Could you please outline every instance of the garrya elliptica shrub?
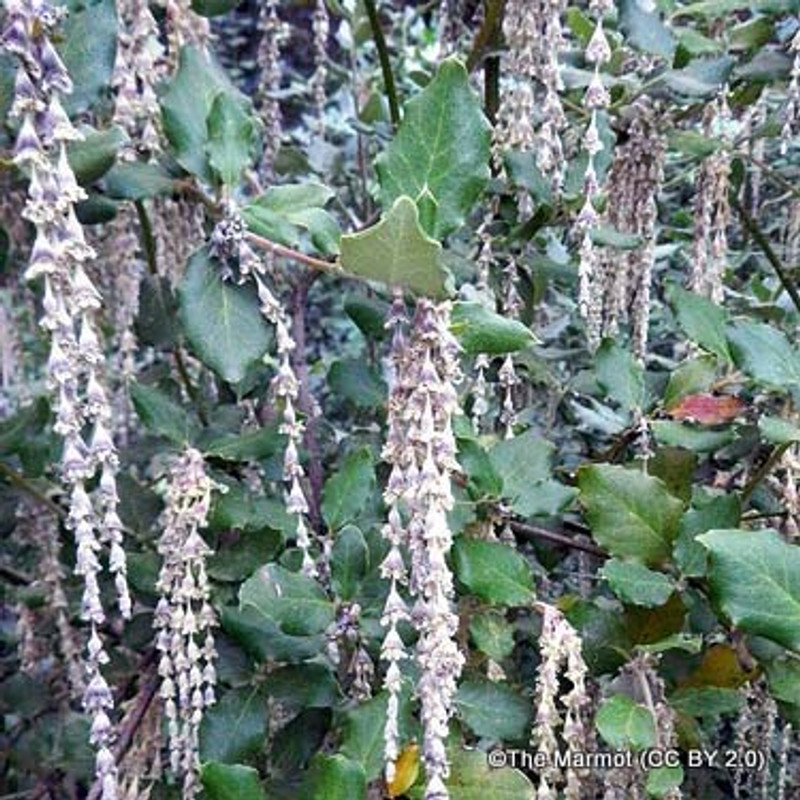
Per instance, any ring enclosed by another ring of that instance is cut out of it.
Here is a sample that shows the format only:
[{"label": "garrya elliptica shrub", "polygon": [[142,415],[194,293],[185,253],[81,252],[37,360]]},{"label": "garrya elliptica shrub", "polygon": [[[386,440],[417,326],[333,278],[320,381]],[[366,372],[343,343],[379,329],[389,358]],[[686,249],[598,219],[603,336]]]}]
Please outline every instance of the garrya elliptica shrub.
[{"label": "garrya elliptica shrub", "polygon": [[793,3],[491,0],[307,0],[5,0],[0,9],[0,570],[0,799],[61,800],[627,800],[631,798],[794,798],[800,796],[800,346],[800,21]]}]

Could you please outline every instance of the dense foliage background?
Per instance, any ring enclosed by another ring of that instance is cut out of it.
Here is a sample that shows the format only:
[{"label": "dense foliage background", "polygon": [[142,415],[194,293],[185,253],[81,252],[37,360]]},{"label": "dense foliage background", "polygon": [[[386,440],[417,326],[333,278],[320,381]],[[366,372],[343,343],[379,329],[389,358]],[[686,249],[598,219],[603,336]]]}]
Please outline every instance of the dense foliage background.
[{"label": "dense foliage background", "polygon": [[[0,61],[0,570],[0,798],[158,798],[358,800],[362,798],[790,798],[800,796],[797,727],[800,723],[800,189],[800,18],[793,0],[527,2],[496,0],[289,2],[74,0],[52,7],[36,0],[5,0]],[[583,768],[580,755],[614,752],[665,756]],[[412,587],[385,566],[399,529]],[[445,755],[434,723],[450,717]],[[409,657],[392,662],[389,629]],[[400,612],[395,589],[415,607]]]}]

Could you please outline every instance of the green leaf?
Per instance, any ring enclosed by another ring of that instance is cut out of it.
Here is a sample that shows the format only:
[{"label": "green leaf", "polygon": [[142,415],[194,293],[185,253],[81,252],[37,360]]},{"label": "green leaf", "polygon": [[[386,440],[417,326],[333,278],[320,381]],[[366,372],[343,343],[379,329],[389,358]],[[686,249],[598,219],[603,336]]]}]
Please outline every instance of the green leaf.
[{"label": "green leaf", "polygon": [[491,464],[503,483],[502,495],[510,500],[513,510],[523,516],[550,516],[559,512],[574,498],[574,491],[551,478],[550,459],[554,446],[532,430],[521,435],[498,443],[489,452]]},{"label": "green leaf", "polygon": [[661,798],[668,794],[673,797],[675,790],[679,788],[684,779],[684,769],[679,765],[674,766],[662,766],[649,769],[647,776],[646,787],[646,791],[650,797]]},{"label": "green leaf", "polygon": [[346,601],[351,600],[357,592],[360,584],[369,569],[369,549],[365,539],[360,529],[352,525],[347,525],[338,532],[331,551],[330,561],[331,575],[331,584],[337,596]]},{"label": "green leaf", "polygon": [[75,174],[76,178],[81,185],[88,185],[102,177],[113,165],[119,148],[125,143],[128,137],[121,128],[114,126],[104,130],[97,130],[89,128],[80,128],[84,138],[69,145],[67,153],[70,166]]},{"label": "green leaf", "polygon": [[727,362],[732,362],[732,356],[728,344],[725,327],[727,320],[727,314],[720,306],[705,298],[674,285],[667,294],[676,311],[678,323],[689,338],[710,352],[714,353]]},{"label": "green leaf", "polygon": [[713,718],[725,714],[735,713],[741,708],[743,701],[741,693],[735,689],[712,686],[680,688],[669,696],[669,704],[675,711],[695,717],[708,717]]},{"label": "green leaf", "polygon": [[392,286],[402,286],[422,295],[437,296],[444,294],[446,273],[440,263],[441,245],[427,236],[420,226],[417,207],[409,197],[401,196],[394,203],[389,211],[379,223],[361,232],[341,236],[341,266],[345,272]]},{"label": "green leaf", "polygon": [[481,302],[456,302],[452,308],[450,330],[458,340],[465,352],[470,354],[485,353],[496,355],[518,351],[536,342],[536,338],[527,326],[517,320],[501,316],[485,307]]},{"label": "green leaf", "polygon": [[251,575],[253,563],[264,563],[275,558],[284,545],[284,538],[279,531],[273,529],[260,518],[260,528],[256,531],[227,531],[224,539],[208,559],[207,568],[208,575],[218,581],[239,583]]},{"label": "green leaf", "polygon": [[74,91],[61,99],[70,117],[87,110],[98,102],[108,90],[115,62],[117,39],[117,14],[114,0],[68,0],[65,4],[69,12],[60,30],[62,38],[57,47],[74,85]]},{"label": "green leaf", "polygon": [[153,163],[134,162],[118,164],[106,173],[104,181],[108,196],[118,199],[126,199],[136,201],[172,193],[174,189],[174,179],[158,165]]},{"label": "green leaf", "polygon": [[249,107],[249,103],[235,88],[223,71],[205,51],[193,46],[186,46],[181,50],[178,70],[168,85],[160,100],[164,133],[172,146],[178,163],[188,171],[208,184],[213,183],[213,176],[207,158],[207,146],[209,142],[209,132],[207,120],[217,97],[223,92],[233,102],[238,102],[244,113]]},{"label": "green leaf", "polygon": [[379,372],[363,358],[348,358],[334,361],[330,368],[327,378],[331,390],[361,408],[374,408],[385,403],[387,395],[387,388]]},{"label": "green leaf", "polygon": [[179,330],[177,319],[177,303],[169,279],[163,276],[148,274],[143,277],[139,287],[139,310],[135,322],[135,331],[139,344],[168,349],[175,346]]},{"label": "green leaf", "polygon": [[277,623],[281,631],[292,636],[310,636],[324,632],[334,619],[334,609],[321,587],[312,579],[298,573],[294,573],[276,564],[268,564],[261,568],[242,585],[239,596],[240,606],[243,610],[250,607],[267,620]]},{"label": "green leaf", "polygon": [[201,780],[208,800],[263,800],[268,800],[260,784],[257,770],[247,766],[219,764],[213,761],[202,765]]},{"label": "green leaf", "polygon": [[458,689],[455,700],[457,710],[460,717],[476,736],[498,742],[505,740],[526,740],[530,731],[532,711],[531,703],[504,685],[483,679],[463,682]]},{"label": "green leaf", "polygon": [[200,444],[203,453],[229,461],[244,461],[251,460],[260,461],[271,457],[282,451],[285,446],[285,437],[273,427],[268,427],[237,435],[228,435],[215,437],[208,441],[203,440]]},{"label": "green leaf", "polygon": [[675,543],[673,556],[676,564],[684,577],[704,577],[707,569],[707,550],[697,540],[697,535],[713,529],[733,528],[739,524],[741,515],[741,505],[737,494],[725,494],[712,498],[703,504],[686,512],[681,520],[680,531]]},{"label": "green leaf", "polygon": [[[705,158],[718,150],[721,145],[720,140],[708,137],[697,131],[675,130],[667,136],[670,150],[675,150],[687,155],[693,156],[699,158]],[[689,292],[685,292],[693,297],[701,297]]]},{"label": "green leaf", "polygon": [[728,329],[728,338],[732,347],[736,364],[756,381],[773,388],[785,390],[787,384],[800,384],[800,353],[789,341],[784,333],[768,324],[747,322],[736,325]]},{"label": "green leaf", "polygon": [[424,230],[438,240],[460,227],[489,179],[490,125],[483,115],[481,101],[470,85],[468,74],[460,62],[452,58],[442,62],[434,78],[421,93],[406,104],[403,121],[394,139],[375,163],[381,189],[383,207],[389,207],[404,195],[417,201],[427,197],[426,207],[434,218]]},{"label": "green leaf", "polygon": [[694,98],[709,97],[716,95],[728,79],[736,61],[728,55],[713,59],[695,59],[686,68],[667,70],[661,78],[668,88],[679,94]]},{"label": "green leaf", "polygon": [[758,16],[734,27],[730,32],[730,39],[732,48],[748,51],[756,50],[767,44],[773,36],[775,26],[773,22],[764,16]]},{"label": "green leaf", "polygon": [[244,169],[251,163],[255,141],[255,126],[252,118],[244,109],[240,98],[228,92],[222,91],[215,96],[206,120],[207,128],[207,138],[206,149],[209,164],[215,171],[225,186],[233,187],[237,184]]},{"label": "green leaf", "polygon": [[736,435],[734,429],[730,427],[720,430],[711,430],[707,426],[668,420],[653,420],[651,424],[651,429],[657,442],[662,445],[680,447],[699,452],[713,452],[720,449],[734,440]]},{"label": "green leaf", "polygon": [[318,663],[307,663],[280,667],[272,670],[264,679],[264,691],[285,709],[318,708],[329,708],[335,705],[340,697],[337,681],[328,666]]},{"label": "green leaf", "polygon": [[470,636],[475,646],[481,651],[497,662],[501,661],[510,655],[514,648],[514,626],[507,621],[502,613],[496,610],[489,609],[478,613],[471,617],[469,627]]},{"label": "green leaf", "polygon": [[[374,697],[345,712],[344,717],[341,750],[342,754],[362,765],[369,781],[374,780],[382,773],[384,762],[384,733],[387,711],[387,695],[384,691]],[[399,737],[402,744],[410,738],[411,714],[411,706],[408,693],[401,692],[399,706]]]},{"label": "green leaf", "polygon": [[687,27],[685,28],[674,28],[674,32],[678,39],[679,45],[684,49],[692,56],[698,56],[716,54],[722,49],[720,43],[704,35],[695,29]]},{"label": "green leaf", "polygon": [[200,359],[229,383],[237,383],[243,379],[248,369],[264,355],[270,343],[270,333],[262,316],[255,296],[245,288],[225,283],[207,252],[204,248],[190,258],[186,273],[178,290],[180,317],[185,335]]},{"label": "green leaf", "polygon": [[716,359],[709,355],[686,360],[670,372],[669,381],[664,394],[663,403],[665,408],[669,409],[679,404],[684,397],[695,394],[709,393],[716,378]]},{"label": "green leaf", "polygon": [[624,558],[635,558],[647,564],[658,564],[670,556],[673,541],[677,535],[683,504],[668,492],[662,481],[638,471],[613,465],[603,464],[583,467],[578,471],[578,484],[580,491],[580,501],[586,512],[586,517],[594,538],[613,555]]},{"label": "green leaf", "polygon": [[260,613],[252,604],[239,609],[223,606],[221,618],[223,629],[232,638],[249,654],[260,662],[283,662],[294,665],[323,655],[325,646],[325,637],[322,633],[311,636],[297,636],[284,633],[277,622],[272,618]]},{"label": "green leaf", "polygon": [[616,750],[640,750],[655,746],[657,739],[655,721],[651,712],[645,706],[635,703],[629,696],[617,694],[604,701],[595,716],[595,724],[599,732],[610,747]]},{"label": "green leaf", "polygon": [[[485,752],[478,750],[467,750],[460,748],[449,751],[451,767],[450,775],[446,783],[449,793],[450,800],[535,800],[535,790],[529,779],[521,771],[509,767],[493,768],[489,766]],[[422,796],[414,794],[415,799]]]},{"label": "green leaf", "polygon": [[761,416],[758,422],[758,427],[763,439],[773,444],[782,445],[800,441],[800,427],[785,419],[773,417]]},{"label": "green leaf", "polygon": [[788,543],[774,530],[747,531],[735,530],[714,530],[696,538],[709,550],[709,579],[712,596],[722,610],[738,628],[773,640],[792,650],[800,651],[800,547]]},{"label": "green leaf", "polygon": [[299,246],[301,231],[307,231],[314,246],[329,256],[338,254],[341,235],[337,221],[322,207],[334,196],[334,192],[324,185],[312,182],[301,184],[291,184],[271,187],[262,195],[243,209],[243,216],[249,228],[256,233],[289,246]]},{"label": "green leaf", "polygon": [[229,764],[243,763],[259,752],[264,747],[265,731],[269,716],[266,700],[258,687],[248,686],[230,689],[224,693],[215,704],[204,712],[200,731],[201,748],[200,752],[201,760]]},{"label": "green leaf", "polygon": [[112,221],[117,216],[118,204],[114,201],[107,198],[103,195],[90,189],[86,199],[78,202],[75,206],[75,213],[78,220],[82,225],[87,226],[103,224]]},{"label": "green leaf", "polygon": [[457,538],[452,550],[452,559],[453,569],[459,581],[473,594],[489,602],[512,606],[521,606],[529,604],[534,598],[533,581],[530,567],[522,555],[507,545],[497,542],[461,537]]},{"label": "green leaf", "polygon": [[458,439],[458,461],[468,479],[468,486],[471,496],[496,498],[502,494],[503,484],[492,463],[487,452],[478,442],[471,439]]},{"label": "green leaf", "polygon": [[674,584],[670,578],[662,573],[653,571],[636,562],[627,562],[612,558],[606,562],[601,571],[601,575],[607,580],[612,590],[623,602],[646,607],[657,607],[663,605],[675,589]]},{"label": "green leaf", "polygon": [[367,781],[365,772],[362,765],[340,754],[328,755],[319,753],[311,761],[307,787],[303,795],[311,800],[362,800],[366,799]]},{"label": "green leaf", "polygon": [[335,196],[335,192],[325,185],[312,181],[300,184],[287,184],[271,187],[254,201],[253,205],[287,216],[313,208],[322,208]]},{"label": "green leaf", "polygon": [[605,339],[595,355],[595,365],[597,377],[599,382],[609,396],[627,410],[640,409],[644,402],[645,389],[644,384],[644,370],[629,351],[611,339]]},{"label": "green leaf", "polygon": [[388,305],[382,301],[357,295],[351,295],[344,301],[344,310],[347,315],[355,324],[365,337],[376,339],[385,339],[386,333],[384,326],[389,309]]},{"label": "green leaf", "polygon": [[190,416],[186,410],[175,402],[167,395],[154,387],[132,382],[131,389],[131,397],[135,410],[145,427],[157,434],[164,436],[177,445],[183,446],[192,441],[199,431],[199,424]]},{"label": "green leaf", "polygon": [[675,42],[671,32],[664,24],[657,11],[655,3],[649,4],[639,0],[622,0],[619,4],[620,26],[626,38],[627,43],[640,50],[670,59],[675,49]]},{"label": "green leaf", "polygon": [[347,453],[338,472],[327,480],[324,487],[321,512],[326,522],[331,529],[335,530],[358,517],[374,489],[375,481],[374,464],[372,455],[366,447]]}]

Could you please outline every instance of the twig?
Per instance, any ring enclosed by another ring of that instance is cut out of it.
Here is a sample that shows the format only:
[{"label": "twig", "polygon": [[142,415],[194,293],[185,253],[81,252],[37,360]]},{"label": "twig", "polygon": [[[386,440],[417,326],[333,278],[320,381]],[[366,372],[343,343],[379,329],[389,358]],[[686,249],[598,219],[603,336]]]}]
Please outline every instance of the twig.
[{"label": "twig", "polygon": [[301,252],[274,242],[251,232],[247,232],[246,236],[249,241],[257,246],[270,251],[278,256],[283,257],[296,261],[312,268],[318,271],[333,273],[340,272],[341,269],[337,262],[330,262],[307,255]]},{"label": "twig", "polygon": [[392,123],[395,129],[399,126],[401,120],[396,88],[387,45],[378,16],[375,0],[364,0],[364,5],[368,16],[380,62]]},{"label": "twig", "polygon": [[66,516],[64,510],[53,501],[37,489],[23,476],[4,463],[0,461],[0,475],[4,476],[11,485],[27,494],[38,502],[44,505],[55,514],[62,518]]},{"label": "twig", "polygon": [[758,224],[752,217],[737,198],[732,197],[732,203],[746,228],[760,248],[775,271],[783,287],[792,300],[796,308],[800,312],[800,293],[791,278]]},{"label": "twig", "polygon": [[605,559],[610,556],[607,552],[593,544],[575,539],[569,536],[547,529],[510,519],[508,522],[512,530],[517,534],[530,539],[541,539],[573,549],[582,551],[600,558]]},{"label": "twig", "polygon": [[772,470],[778,463],[787,449],[791,446],[792,442],[788,442],[775,446],[767,459],[755,472],[742,490],[741,499],[743,503],[747,501],[760,482],[767,477]]}]

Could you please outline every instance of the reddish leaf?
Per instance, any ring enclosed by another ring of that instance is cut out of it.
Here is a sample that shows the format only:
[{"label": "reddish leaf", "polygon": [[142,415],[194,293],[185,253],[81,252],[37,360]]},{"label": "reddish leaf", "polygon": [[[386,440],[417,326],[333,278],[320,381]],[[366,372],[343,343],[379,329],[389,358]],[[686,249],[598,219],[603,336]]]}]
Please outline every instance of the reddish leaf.
[{"label": "reddish leaf", "polygon": [[708,425],[713,425],[728,422],[742,413],[745,408],[745,403],[738,398],[730,395],[717,396],[709,394],[697,394],[684,397],[679,404],[671,408],[668,412],[673,418],[681,420],[691,420]]}]

